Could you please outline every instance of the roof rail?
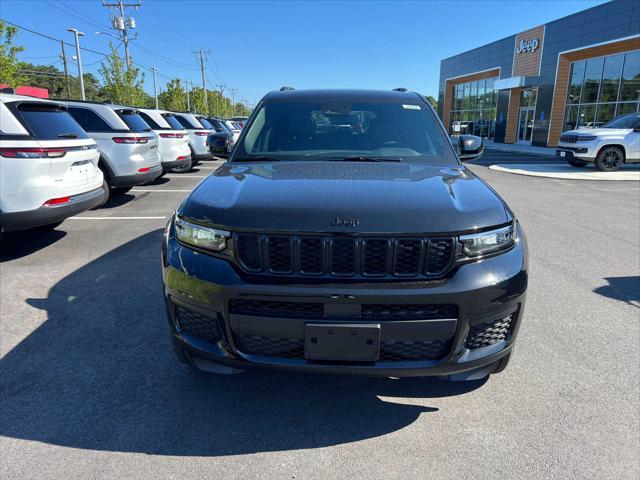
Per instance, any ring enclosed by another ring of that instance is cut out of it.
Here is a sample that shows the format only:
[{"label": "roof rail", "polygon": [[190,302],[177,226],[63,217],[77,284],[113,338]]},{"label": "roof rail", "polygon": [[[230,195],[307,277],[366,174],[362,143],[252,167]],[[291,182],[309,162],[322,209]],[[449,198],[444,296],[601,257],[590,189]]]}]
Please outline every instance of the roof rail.
[{"label": "roof rail", "polygon": [[282,86],[284,87],[281,87],[279,91],[291,91],[295,90],[295,88],[287,86]]},{"label": "roof rail", "polygon": [[408,89],[403,87],[398,87],[393,89],[392,90],[392,91],[403,92],[408,92]]}]

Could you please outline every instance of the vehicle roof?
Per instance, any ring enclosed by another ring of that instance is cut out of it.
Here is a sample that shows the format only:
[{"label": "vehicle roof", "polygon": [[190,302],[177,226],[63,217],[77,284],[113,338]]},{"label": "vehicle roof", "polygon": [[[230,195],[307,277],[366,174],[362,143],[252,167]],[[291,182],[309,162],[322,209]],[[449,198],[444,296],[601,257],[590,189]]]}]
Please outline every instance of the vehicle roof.
[{"label": "vehicle roof", "polygon": [[264,101],[277,100],[286,100],[290,99],[301,100],[330,99],[344,99],[364,101],[369,100],[415,101],[421,98],[417,93],[408,91],[380,90],[352,89],[312,89],[290,90],[276,91],[270,92],[263,97]]},{"label": "vehicle roof", "polygon": [[54,100],[28,96],[15,94],[0,93],[0,102],[5,103],[9,103],[19,101],[28,101],[48,103],[53,103],[60,104],[64,102]]}]

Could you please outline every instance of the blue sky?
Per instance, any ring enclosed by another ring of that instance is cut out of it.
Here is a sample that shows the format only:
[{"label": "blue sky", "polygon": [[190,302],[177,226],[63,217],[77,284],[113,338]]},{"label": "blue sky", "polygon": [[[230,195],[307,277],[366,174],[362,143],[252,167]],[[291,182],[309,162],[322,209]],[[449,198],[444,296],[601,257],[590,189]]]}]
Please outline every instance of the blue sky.
[{"label": "blue sky", "polygon": [[[256,102],[267,92],[285,85],[301,88],[326,87],[392,88],[400,85],[435,97],[437,92],[440,60],[520,31],[602,3],[602,0],[565,1],[561,0],[514,2],[504,1],[437,1],[279,2],[226,2],[175,0],[144,0],[140,11],[131,11],[137,22],[138,39],[132,42],[131,50],[134,61],[144,66],[158,66],[161,75],[202,83],[193,49],[210,49],[207,74],[211,85],[223,83],[238,90],[236,98]],[[0,0],[0,18],[70,42],[73,35],[65,30],[74,26],[88,35],[80,40],[82,46],[102,52],[107,52],[108,37],[95,35],[95,31],[108,29],[109,22],[108,9],[101,6],[100,0]],[[53,64],[59,61],[60,45],[27,32],[20,32],[18,40],[27,49],[20,57],[34,63]],[[96,72],[101,56],[83,52],[85,71]],[[151,75],[147,72],[145,90],[152,91]],[[160,84],[166,83],[166,78],[159,77]]]}]

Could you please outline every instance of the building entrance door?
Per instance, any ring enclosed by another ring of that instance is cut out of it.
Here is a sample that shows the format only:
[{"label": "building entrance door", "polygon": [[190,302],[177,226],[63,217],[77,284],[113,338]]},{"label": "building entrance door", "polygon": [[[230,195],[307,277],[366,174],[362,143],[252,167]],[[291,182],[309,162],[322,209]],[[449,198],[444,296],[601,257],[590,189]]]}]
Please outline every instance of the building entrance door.
[{"label": "building entrance door", "polygon": [[534,113],[535,107],[520,107],[519,112],[519,116],[517,136],[517,143],[527,144],[531,144],[532,138],[532,134],[534,122]]}]

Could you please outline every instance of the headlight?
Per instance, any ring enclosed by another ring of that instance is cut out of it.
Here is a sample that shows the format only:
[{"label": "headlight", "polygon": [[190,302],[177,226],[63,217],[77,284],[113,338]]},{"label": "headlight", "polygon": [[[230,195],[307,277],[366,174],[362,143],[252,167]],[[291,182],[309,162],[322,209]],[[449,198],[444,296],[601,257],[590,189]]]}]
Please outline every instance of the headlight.
[{"label": "headlight", "polygon": [[577,136],[577,141],[580,142],[595,141],[597,138],[597,136],[591,135],[581,135]]},{"label": "headlight", "polygon": [[514,235],[514,225],[490,231],[474,234],[460,236],[460,241],[463,246],[463,253],[468,256],[475,257],[484,255],[506,249],[512,246],[515,240]]},{"label": "headlight", "polygon": [[230,236],[230,232],[210,228],[190,223],[176,217],[175,224],[176,235],[179,241],[197,247],[218,252],[222,251],[226,248],[227,240]]}]

